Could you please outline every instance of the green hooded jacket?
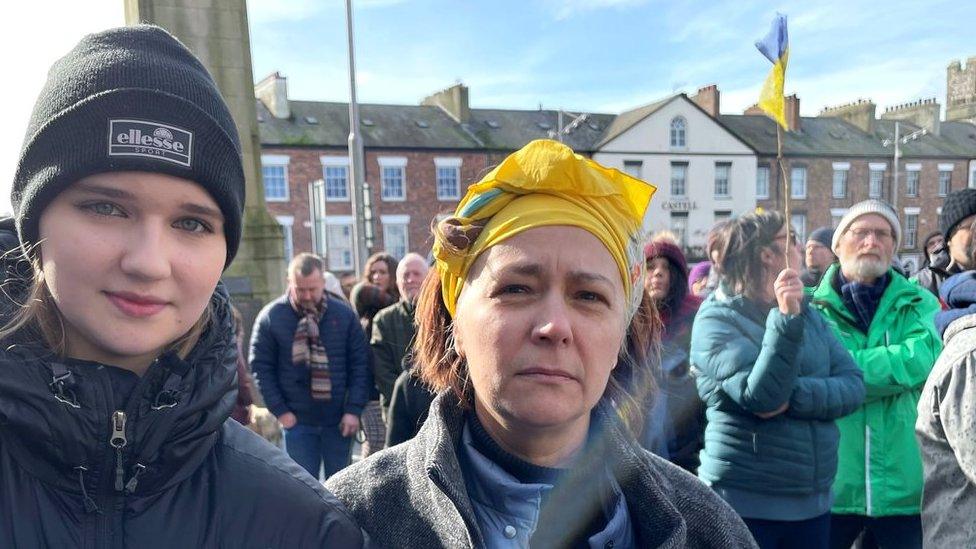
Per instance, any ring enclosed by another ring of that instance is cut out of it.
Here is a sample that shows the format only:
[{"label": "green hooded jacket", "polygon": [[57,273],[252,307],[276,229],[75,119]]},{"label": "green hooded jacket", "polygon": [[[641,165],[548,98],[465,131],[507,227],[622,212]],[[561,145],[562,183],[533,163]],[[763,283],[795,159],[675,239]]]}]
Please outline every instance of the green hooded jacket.
[{"label": "green hooded jacket", "polygon": [[836,420],[840,430],[839,463],[834,485],[833,513],[864,515],[873,517],[918,514],[920,509],[923,479],[921,456],[914,434],[918,400],[927,377],[941,350],[941,342],[934,325],[934,316],[940,309],[939,303],[930,292],[889,269],[890,281],[866,334],[857,329],[854,317],[833,285],[839,267],[835,263],[828,270],[817,287],[808,289],[812,297],[812,305],[819,310],[862,371],[866,394],[865,403],[852,414]]}]

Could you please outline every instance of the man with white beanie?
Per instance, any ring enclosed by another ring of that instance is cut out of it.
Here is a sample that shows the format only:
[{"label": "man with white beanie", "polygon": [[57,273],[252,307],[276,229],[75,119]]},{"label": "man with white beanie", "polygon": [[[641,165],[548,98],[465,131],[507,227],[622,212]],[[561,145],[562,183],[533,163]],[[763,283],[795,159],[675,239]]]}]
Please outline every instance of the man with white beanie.
[{"label": "man with white beanie", "polygon": [[852,414],[836,421],[841,433],[837,473],[834,483],[830,547],[849,547],[862,531],[870,530],[880,547],[922,547],[922,534],[919,514],[922,488],[922,463],[914,432],[919,394],[942,347],[933,320],[941,306],[931,293],[892,271],[891,261],[901,239],[901,228],[894,210],[879,200],[867,200],[852,206],[836,228],[831,246],[840,261],[829,268],[818,286],[810,289],[813,305],[821,312],[862,370],[866,392],[865,404]]}]

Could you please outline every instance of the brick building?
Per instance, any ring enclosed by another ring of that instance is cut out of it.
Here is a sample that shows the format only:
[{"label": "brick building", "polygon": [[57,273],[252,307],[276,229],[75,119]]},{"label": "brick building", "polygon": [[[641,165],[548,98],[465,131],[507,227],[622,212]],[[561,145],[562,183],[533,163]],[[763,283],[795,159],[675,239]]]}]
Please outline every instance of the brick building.
[{"label": "brick building", "polygon": [[[466,189],[508,154],[534,139],[550,137],[561,118],[559,112],[551,110],[470,109],[465,86],[457,85],[426,98],[422,105],[359,105],[369,210],[367,234],[370,251],[386,250],[398,257],[412,250],[426,255],[431,248],[430,227],[433,218],[453,211]],[[313,251],[327,257],[328,269],[338,272],[352,271],[351,215],[347,141],[349,132],[347,103],[296,101],[287,98],[287,79],[276,73],[256,85],[258,123],[262,147],[262,161],[267,207],[285,228],[286,257],[302,251]],[[608,115],[590,114],[579,118],[563,139],[578,152],[589,153],[612,118]],[[573,117],[561,117],[567,126],[574,121]]]},{"label": "brick building", "polygon": [[[970,185],[969,166],[976,153],[976,126],[966,122],[940,122],[938,103],[931,99],[889,108],[877,119],[875,103],[865,100],[823,109],[818,117],[799,117],[799,99],[792,95],[787,102],[787,117],[790,131],[784,133],[783,150],[785,174],[790,180],[791,221],[802,236],[820,226],[835,225],[852,204],[870,198],[878,198],[895,206],[902,221],[903,237],[899,255],[913,269],[920,265],[922,258],[921,243],[928,234],[938,230],[938,219],[943,198],[947,193]],[[776,128],[773,121],[751,109],[743,115],[720,115],[720,120],[757,151],[757,206],[783,210],[784,188],[777,158]],[[884,142],[894,138],[896,120],[899,125],[899,136],[903,137],[924,129],[926,133],[900,145],[897,197],[894,188],[893,164],[894,146]]]},{"label": "brick building", "polygon": [[[701,212],[678,212],[678,223],[674,210],[662,213],[661,227],[687,234],[686,251],[694,255],[711,221],[759,206],[781,210],[784,202],[774,121],[752,108],[741,115],[720,114],[718,87],[708,85],[691,98],[681,93],[618,115],[561,113],[554,110],[472,109],[468,104],[468,89],[459,84],[428,97],[419,105],[360,105],[360,120],[365,152],[369,251],[386,250],[399,257],[408,251],[430,252],[430,221],[453,210],[467,188],[506,155],[534,139],[552,137],[557,128],[564,127],[563,140],[576,151],[645,178],[658,185],[662,207],[674,203],[699,205]],[[791,95],[786,102],[790,131],[783,135],[784,170],[791,182],[791,218],[802,237],[815,228],[836,223],[852,204],[873,197],[895,205],[903,224],[902,260],[917,266],[921,261],[920,243],[936,229],[944,194],[976,183],[976,126],[968,118],[940,121],[940,106],[933,98],[891,108],[878,115],[875,104],[867,100],[823,109],[818,117],[801,117],[799,98]],[[353,270],[348,171],[348,103],[289,100],[286,79],[275,72],[255,87],[267,207],[285,227],[287,257],[303,250],[325,255],[330,271],[345,272]],[[957,115],[968,113],[970,79],[953,65],[949,67],[950,101]],[[923,133],[900,145],[897,194],[893,174],[893,140],[897,121],[900,137]],[[681,200],[674,201],[676,168],[684,172]],[[680,121],[679,142],[675,144],[675,121]],[[970,59],[966,69],[976,70],[976,60]]]}]

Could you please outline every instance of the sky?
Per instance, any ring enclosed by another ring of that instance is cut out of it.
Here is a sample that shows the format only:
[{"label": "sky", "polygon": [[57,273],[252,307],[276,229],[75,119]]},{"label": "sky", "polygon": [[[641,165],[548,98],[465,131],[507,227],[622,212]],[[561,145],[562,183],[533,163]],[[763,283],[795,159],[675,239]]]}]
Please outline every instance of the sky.
[{"label": "sky", "polygon": [[[469,87],[471,107],[524,109],[561,108],[574,112],[618,113],[682,90],[691,94],[708,83],[720,86],[722,113],[738,113],[755,102],[770,65],[753,44],[764,36],[776,11],[788,15],[791,51],[785,92],[799,94],[803,116],[815,116],[822,108],[869,97],[883,108],[932,96],[945,106],[946,66],[953,60],[976,56],[976,33],[972,33],[973,7],[964,1],[908,1],[820,0],[813,2],[610,0],[353,0],[358,98],[363,103],[417,104],[426,96],[460,81]],[[6,78],[0,109],[6,127],[0,131],[0,212],[9,211],[9,190],[30,112],[51,63],[70,49],[84,34],[124,24],[123,0],[36,0],[10,3],[0,24],[0,65]],[[291,100],[349,101],[345,2],[338,0],[248,0],[254,78],[258,80],[277,70],[287,77]]]}]

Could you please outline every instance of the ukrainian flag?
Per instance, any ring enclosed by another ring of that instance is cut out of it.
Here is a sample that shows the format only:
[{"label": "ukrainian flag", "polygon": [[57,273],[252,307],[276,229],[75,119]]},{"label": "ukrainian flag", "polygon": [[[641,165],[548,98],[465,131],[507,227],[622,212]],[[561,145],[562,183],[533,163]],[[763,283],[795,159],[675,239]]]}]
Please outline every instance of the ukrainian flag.
[{"label": "ukrainian flag", "polygon": [[760,109],[766,113],[785,129],[788,129],[785,113],[784,84],[785,76],[789,54],[789,48],[787,28],[787,20],[785,15],[777,13],[772,23],[770,31],[762,40],[755,43],[760,52],[774,64],[763,86],[758,105]]}]

